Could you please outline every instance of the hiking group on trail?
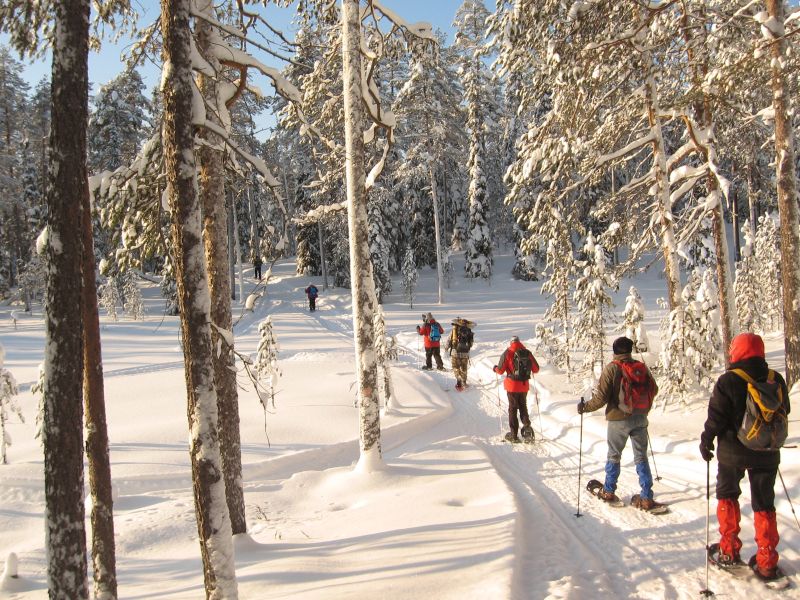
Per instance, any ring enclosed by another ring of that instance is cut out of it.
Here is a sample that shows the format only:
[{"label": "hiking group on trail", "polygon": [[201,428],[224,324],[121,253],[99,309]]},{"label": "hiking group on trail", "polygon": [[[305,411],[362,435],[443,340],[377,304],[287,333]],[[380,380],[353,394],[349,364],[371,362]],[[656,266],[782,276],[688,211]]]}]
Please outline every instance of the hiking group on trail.
[{"label": "hiking group on trail", "polygon": [[[701,457],[708,462],[714,457],[714,439],[718,444],[718,464],[716,492],[720,542],[707,546],[709,562],[734,574],[734,567],[744,566],[769,587],[780,589],[789,585],[789,580],[778,566],[778,541],[774,488],[780,460],[780,449],[787,436],[790,407],[787,386],[782,376],[769,368],[766,362],[762,337],[752,333],[742,333],[733,338],[728,353],[730,366],[718,379],[709,400],[708,413],[700,443]],[[653,499],[653,478],[647,453],[650,444],[648,416],[659,387],[644,362],[633,359],[634,342],[626,337],[619,337],[612,343],[613,359],[604,367],[590,400],[578,402],[582,433],[583,414],[604,408],[607,425],[607,454],[604,483],[593,479],[585,487],[598,499],[614,506],[626,505],[616,494],[623,450],[630,438],[640,491],[631,498],[630,505],[652,514],[668,513],[668,506]],[[508,432],[504,438],[509,442],[533,441],[534,435],[527,407],[527,396],[532,376],[540,371],[539,363],[517,336],[513,336],[493,369],[496,374],[505,376],[503,384],[508,396]],[[463,390],[466,385],[470,351],[474,341],[474,322],[457,317],[446,343],[456,380],[456,390]],[[749,476],[757,550],[747,565],[740,558],[740,485],[745,473]],[[426,369],[431,369],[434,358],[439,370],[444,369],[440,353],[440,341],[445,329],[427,312],[417,331],[425,340]]]}]

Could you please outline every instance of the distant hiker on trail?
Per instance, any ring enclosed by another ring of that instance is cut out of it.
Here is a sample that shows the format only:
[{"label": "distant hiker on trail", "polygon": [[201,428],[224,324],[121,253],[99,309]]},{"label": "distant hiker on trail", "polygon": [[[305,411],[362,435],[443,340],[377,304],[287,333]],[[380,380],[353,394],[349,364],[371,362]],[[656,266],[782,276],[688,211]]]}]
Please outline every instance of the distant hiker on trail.
[{"label": "distant hiker on trail", "polygon": [[509,346],[501,355],[497,365],[492,368],[496,374],[506,374],[504,385],[508,399],[508,415],[510,432],[505,436],[509,442],[519,442],[518,432],[520,418],[523,424],[521,435],[527,441],[533,441],[533,433],[527,408],[527,395],[531,375],[539,372],[539,366],[533,355],[521,342],[517,336],[512,336]]},{"label": "distant hiker on trail", "polygon": [[262,278],[262,274],[261,270],[263,262],[260,256],[256,255],[253,260],[254,274],[255,278],[260,281]]},{"label": "distant hiker on trail", "polygon": [[[757,577],[765,581],[772,581],[784,576],[777,565],[779,556],[776,550],[779,540],[776,518],[774,488],[780,461],[780,449],[788,431],[787,418],[790,411],[789,393],[783,376],[767,367],[763,339],[754,333],[743,333],[734,337],[729,348],[730,367],[717,380],[709,401],[708,414],[701,437],[700,452],[705,461],[710,462],[714,455],[714,438],[718,440],[717,452],[718,466],[716,484],[717,513],[721,541],[709,547],[709,558],[724,568],[742,563],[740,556],[740,484],[746,470],[750,484],[757,552],[749,561]],[[761,421],[768,415],[769,421]]]},{"label": "distant hiker on trail", "polygon": [[449,352],[451,359],[451,365],[456,378],[456,390],[461,391],[466,387],[467,381],[467,373],[469,361],[469,355],[474,339],[472,328],[475,327],[475,323],[461,317],[457,317],[452,323],[453,327],[445,347]]},{"label": "distant hiker on trail", "polygon": [[305,292],[308,298],[309,304],[309,310],[312,312],[316,310],[316,300],[318,296],[318,288],[312,284],[305,288]]},{"label": "distant hiker on trail", "polygon": [[424,325],[416,327],[418,334],[424,336],[424,343],[426,358],[426,363],[423,369],[428,370],[432,369],[432,357],[435,358],[438,370],[443,370],[444,368],[440,352],[440,341],[444,330],[440,324],[433,319],[432,314],[429,312],[422,316]]},{"label": "distant hiker on trail", "polygon": [[604,406],[607,423],[607,461],[605,467],[605,482],[601,485],[595,479],[587,485],[587,489],[602,500],[614,504],[622,504],[615,493],[620,472],[621,455],[628,439],[631,439],[635,465],[642,493],[633,496],[631,502],[633,506],[647,511],[664,510],[666,506],[653,500],[653,480],[647,456],[648,442],[648,415],[658,388],[656,383],[645,364],[632,359],[633,341],[626,337],[619,337],[612,343],[614,358],[603,370],[597,387],[588,403],[578,402],[578,413],[592,412]]}]

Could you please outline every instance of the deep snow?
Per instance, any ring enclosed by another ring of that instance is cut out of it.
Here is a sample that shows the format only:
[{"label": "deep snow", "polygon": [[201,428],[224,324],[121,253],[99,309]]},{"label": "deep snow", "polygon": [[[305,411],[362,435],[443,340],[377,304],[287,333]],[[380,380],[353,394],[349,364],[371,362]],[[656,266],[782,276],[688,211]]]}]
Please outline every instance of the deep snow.
[{"label": "deep snow", "polygon": [[[601,479],[606,450],[603,411],[584,417],[578,518],[580,417],[576,413],[576,384],[544,364],[528,403],[539,442],[532,446],[505,444],[505,398],[491,369],[512,334],[528,341],[548,302],[539,294],[540,284],[511,280],[509,257],[499,257],[491,284],[456,277],[443,305],[436,304],[435,270],[423,269],[413,310],[403,301],[399,280],[385,306],[388,334],[397,336],[404,349],[393,369],[397,408],[382,416],[384,469],[369,474],[358,469],[358,414],[354,404],[354,358],[349,293],[341,289],[322,291],[316,313],[309,313],[302,291],[311,279],[295,277],[292,261],[277,263],[265,295],[235,325],[237,351],[255,355],[259,321],[271,315],[280,348],[281,377],[274,407],[265,415],[252,388],[240,392],[243,465],[249,534],[235,541],[240,598],[534,598],[697,598],[705,586],[706,466],[696,449],[705,414],[705,403],[652,411],[650,431],[657,473],[656,498],[670,504],[671,513],[657,517],[628,508],[614,509],[589,498],[583,487],[590,477]],[[142,322],[101,320],[112,468],[120,598],[195,599],[204,596],[191,488],[184,383],[176,317],[163,317],[157,286],[143,282],[149,316]],[[43,353],[43,321],[21,316],[15,327],[6,306],[0,315],[0,341],[7,351],[6,364],[23,389],[19,400],[27,421],[10,425],[9,465],[0,466],[0,561],[13,551],[19,558],[19,577],[0,580],[0,598],[46,598],[42,450],[34,435],[37,400],[29,393]],[[428,310],[445,325],[458,315],[478,322],[467,391],[455,392],[451,372],[420,372],[420,343],[413,327]],[[800,531],[779,481],[777,487],[781,564],[794,578],[799,564]],[[649,340],[658,340],[657,297],[666,295],[664,278],[649,272],[634,282],[644,299]],[[765,597],[763,585],[710,571],[709,588],[724,598]],[[793,501],[800,504],[800,471],[795,448],[786,448],[781,471]],[[618,491],[623,498],[639,491],[628,448]],[[745,558],[755,550],[745,481],[742,532]],[[782,338],[770,335],[766,340],[770,365],[783,371]],[[620,314],[630,282],[623,282],[614,301]],[[800,441],[795,410],[788,446]],[[800,598],[797,585],[782,596]],[[247,295],[257,284],[248,278]]]}]

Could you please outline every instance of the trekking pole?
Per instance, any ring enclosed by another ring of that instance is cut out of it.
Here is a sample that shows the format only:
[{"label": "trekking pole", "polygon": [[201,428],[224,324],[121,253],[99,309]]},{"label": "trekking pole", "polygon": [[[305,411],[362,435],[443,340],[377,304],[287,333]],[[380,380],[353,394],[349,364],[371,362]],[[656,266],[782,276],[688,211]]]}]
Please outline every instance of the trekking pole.
[{"label": "trekking pole", "polygon": [[793,514],[795,521],[800,530],[800,522],[798,522],[798,518],[793,505],[792,501],[790,497],[783,477],[781,472],[778,467],[778,473],[785,493],[788,501],[790,505],[792,514]]},{"label": "trekking pole", "polygon": [[648,440],[648,444],[650,448],[651,456],[651,457],[653,464],[655,475],[655,480],[660,482],[661,478],[658,474],[657,468],[654,455],[651,439],[649,435],[649,430],[647,434]]},{"label": "trekking pole", "polygon": [[706,587],[700,593],[707,598],[716,595],[708,588],[709,576],[709,535],[710,507],[710,462],[707,460],[706,487],[706,497],[707,501],[706,512],[706,542],[705,563],[706,571],[705,575],[706,581]]},{"label": "trekking pole", "polygon": [[540,434],[542,438],[544,438],[543,431],[542,421],[537,387],[535,379],[535,376],[532,375],[533,383],[534,397],[536,402],[539,424],[540,422]]},{"label": "trekking pole", "polygon": [[[578,489],[577,508],[576,517],[581,517],[580,508],[580,502],[581,482],[580,482],[582,463],[582,446],[583,424],[583,411],[580,414],[580,425],[579,448],[579,458],[578,481]],[[584,403],[584,397],[581,397],[581,403]]]}]

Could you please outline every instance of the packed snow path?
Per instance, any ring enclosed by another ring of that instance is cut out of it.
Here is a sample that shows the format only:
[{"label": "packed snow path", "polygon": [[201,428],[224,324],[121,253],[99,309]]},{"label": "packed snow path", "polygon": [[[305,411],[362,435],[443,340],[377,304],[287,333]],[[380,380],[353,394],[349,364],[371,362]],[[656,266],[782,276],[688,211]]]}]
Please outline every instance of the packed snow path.
[{"label": "packed snow path", "polygon": [[[404,350],[393,369],[398,402],[382,417],[384,470],[369,474],[354,469],[358,456],[351,314],[347,290],[323,291],[315,313],[309,313],[303,290],[310,281],[295,276],[292,262],[276,264],[275,275],[253,313],[242,312],[235,328],[238,351],[255,353],[258,322],[271,315],[280,347],[281,380],[275,404],[265,414],[251,389],[240,391],[245,494],[249,535],[237,539],[237,573],[241,598],[422,598],[697,598],[705,583],[706,464],[698,457],[697,439],[704,417],[704,406],[653,412],[650,429],[659,480],[654,487],[658,499],[670,503],[671,513],[656,517],[631,508],[613,509],[588,496],[584,487],[589,478],[601,478],[606,449],[604,417],[599,413],[584,416],[579,518],[577,516],[580,417],[575,413],[576,383],[545,365],[535,381],[539,402],[529,393],[529,407],[538,442],[532,446],[508,444],[501,439],[506,430],[506,399],[491,368],[513,333],[527,341],[547,301],[538,295],[538,285],[495,278],[490,286],[457,278],[444,306],[433,305],[435,287],[431,271],[423,271],[414,310],[393,293],[385,305],[388,334],[397,336]],[[147,323],[103,322],[104,350],[114,484],[121,598],[195,599],[203,594],[189,475],[182,365],[175,318],[163,320],[153,295]],[[43,491],[40,449],[32,434],[36,401],[27,390],[21,398],[28,422],[12,426],[11,464],[0,468],[0,552],[20,555],[20,579],[0,581],[0,598],[43,598],[46,594],[42,525]],[[420,372],[422,352],[414,327],[429,309],[447,327],[456,315],[478,320],[468,390],[454,392],[452,372]],[[31,323],[4,332],[8,368],[29,384],[34,378],[42,333]],[[781,488],[777,489],[782,566],[793,576],[798,566],[798,531]],[[767,594],[758,582],[733,580],[712,570],[709,587],[723,598],[746,598]],[[782,471],[795,503],[800,502],[800,471],[792,449],[785,450]],[[618,492],[627,500],[638,488],[628,449]],[[751,514],[744,489],[742,535],[746,557],[753,551]],[[650,309],[664,282],[636,281]],[[782,369],[773,349],[768,360]],[[797,586],[783,595],[799,598]],[[651,332],[658,317],[653,308]]]}]

